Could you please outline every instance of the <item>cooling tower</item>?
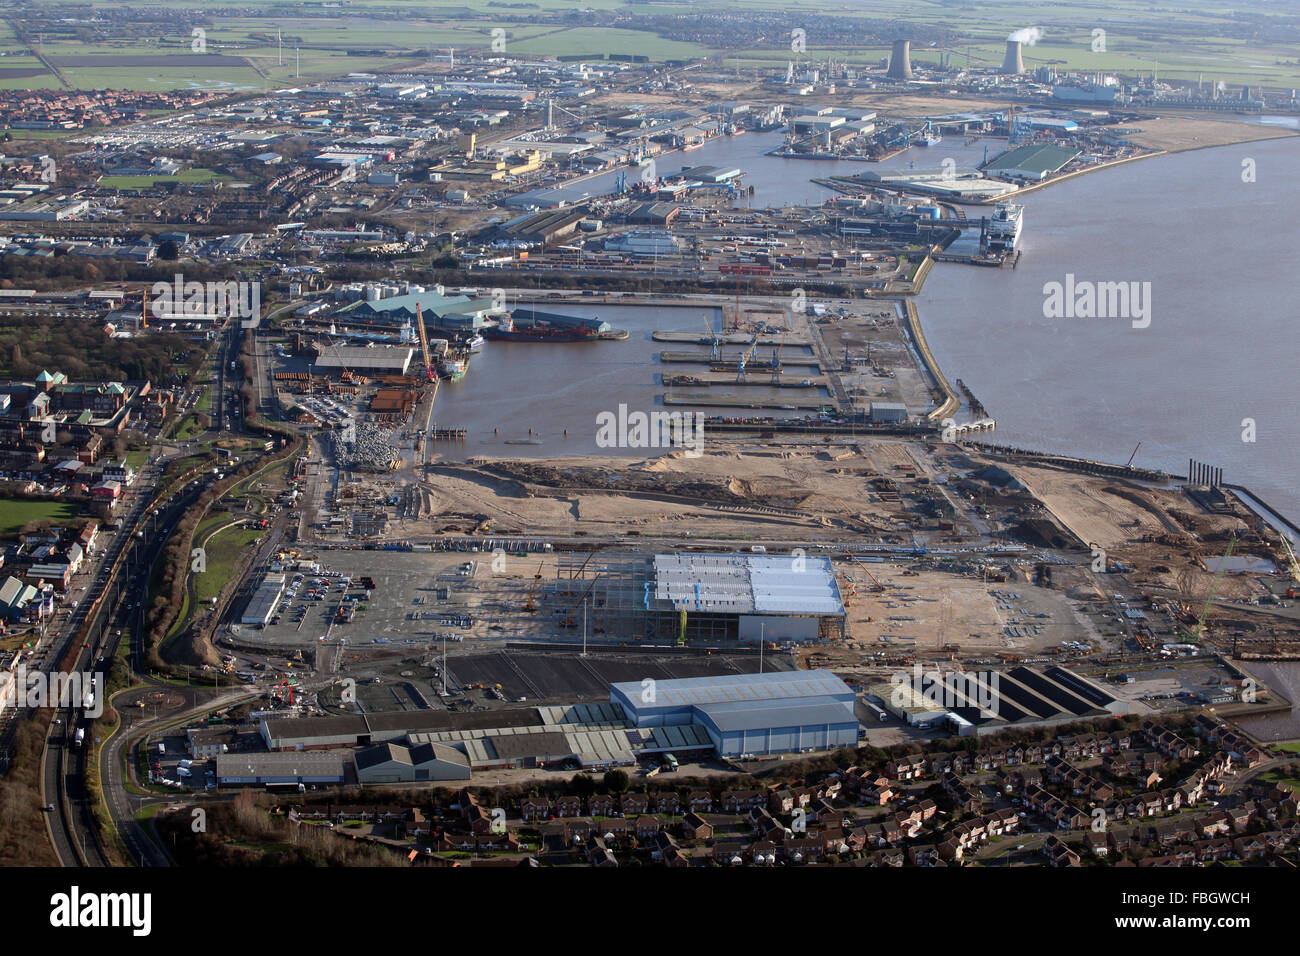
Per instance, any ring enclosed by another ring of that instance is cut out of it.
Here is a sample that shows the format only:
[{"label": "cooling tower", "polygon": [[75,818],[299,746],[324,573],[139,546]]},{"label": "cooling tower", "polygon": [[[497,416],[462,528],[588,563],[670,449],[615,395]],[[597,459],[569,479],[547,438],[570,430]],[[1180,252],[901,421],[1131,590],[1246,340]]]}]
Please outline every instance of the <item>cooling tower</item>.
[{"label": "cooling tower", "polygon": [[1006,74],[1022,74],[1025,70],[1021,50],[1022,45],[1020,41],[1008,40],[1006,44],[1006,51],[1001,73]]},{"label": "cooling tower", "polygon": [[887,74],[889,78],[902,80],[911,79],[913,75],[910,62],[910,40],[897,40],[893,42],[891,58]]}]

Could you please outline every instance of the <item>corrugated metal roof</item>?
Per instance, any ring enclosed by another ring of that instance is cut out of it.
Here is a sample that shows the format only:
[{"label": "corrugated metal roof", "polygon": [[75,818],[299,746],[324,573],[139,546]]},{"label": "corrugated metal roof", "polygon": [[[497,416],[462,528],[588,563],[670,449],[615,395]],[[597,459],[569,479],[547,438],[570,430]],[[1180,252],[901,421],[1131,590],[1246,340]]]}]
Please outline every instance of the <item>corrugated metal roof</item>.
[{"label": "corrugated metal roof", "polygon": [[[679,707],[736,701],[765,701],[787,699],[804,699],[822,696],[849,695],[853,693],[842,680],[826,669],[809,671],[779,671],[759,674],[722,675],[693,678],[662,680],[655,682],[653,707]],[[642,686],[639,681],[613,684],[614,689],[633,702],[642,700]]]},{"label": "corrugated metal roof", "polygon": [[818,556],[783,557],[737,554],[686,554],[658,554],[653,559],[655,598],[688,610],[742,614],[793,614],[842,615],[844,611],[830,559]]},{"label": "corrugated metal roof", "polygon": [[858,724],[850,704],[827,701],[800,702],[794,701],[766,701],[761,703],[739,702],[700,705],[698,709],[723,732],[770,728],[778,728],[833,724]]}]

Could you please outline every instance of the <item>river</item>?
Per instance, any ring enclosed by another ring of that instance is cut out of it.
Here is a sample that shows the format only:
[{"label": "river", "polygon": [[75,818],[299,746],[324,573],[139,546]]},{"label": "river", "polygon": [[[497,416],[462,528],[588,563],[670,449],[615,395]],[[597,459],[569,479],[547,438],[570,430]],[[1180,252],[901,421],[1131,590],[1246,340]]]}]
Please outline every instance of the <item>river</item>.
[{"label": "river", "polygon": [[[1295,302],[1290,283],[1300,202],[1300,137],[1177,153],[1097,171],[1026,195],[1022,260],[1014,270],[939,264],[931,273],[917,302],[931,347],[950,380],[961,377],[999,422],[994,441],[1123,463],[1141,441],[1134,464],[1182,473],[1190,456],[1223,468],[1225,480],[1245,485],[1293,519],[1300,516],[1300,488],[1290,476],[1300,461],[1300,391],[1296,382]],[[656,398],[653,328],[697,329],[700,310],[604,309],[599,314],[633,333],[629,342],[566,346],[489,343],[463,382],[442,389],[436,417],[444,424],[469,425],[474,436],[462,452],[546,455],[592,451],[594,415],[626,401],[631,408],[653,408]],[[657,158],[657,172],[666,176],[687,165],[739,166],[756,194],[737,205],[782,206],[825,200],[832,193],[808,180],[872,167],[865,162],[786,159],[765,155],[783,140],[779,133],[748,133]],[[1130,319],[1051,319],[1044,317],[1044,285],[1066,281],[1067,273],[1082,281],[1150,283],[1151,325],[1135,329]],[[1002,150],[1004,140],[948,138],[937,147],[908,149],[877,168],[934,165],[947,158],[969,166]],[[576,197],[612,189],[615,173],[606,173],[569,188]],[[545,434],[544,446],[503,445],[504,438],[526,436],[529,427]],[[1252,117],[1249,122],[1294,126],[1294,118]],[[1255,182],[1242,182],[1244,159],[1254,160]]]},{"label": "river", "polygon": [[[1300,139],[1282,139],[1167,155],[1099,171],[1026,195],[1022,259],[1014,270],[938,264],[916,302],[931,347],[949,379],[962,378],[999,422],[994,441],[1120,462],[1141,442],[1134,464],[1183,473],[1189,456],[1224,468],[1224,481],[1243,484],[1293,519],[1300,515],[1300,488],[1292,477],[1300,460],[1300,392],[1296,378],[1296,304],[1290,282],[1295,264],[1296,217],[1300,212]],[[1137,329],[1129,318],[1048,318],[1044,316],[1045,284],[1066,282],[1067,273],[1079,280],[1150,282],[1151,325]],[[1243,182],[1243,160],[1254,160],[1256,182]]]}]

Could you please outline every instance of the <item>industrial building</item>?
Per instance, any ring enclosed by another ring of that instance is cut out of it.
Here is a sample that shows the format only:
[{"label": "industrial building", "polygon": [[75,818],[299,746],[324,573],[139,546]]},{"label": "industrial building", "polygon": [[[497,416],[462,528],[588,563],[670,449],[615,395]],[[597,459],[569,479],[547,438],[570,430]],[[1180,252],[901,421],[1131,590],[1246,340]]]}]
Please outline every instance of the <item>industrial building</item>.
[{"label": "industrial building", "polygon": [[621,707],[636,727],[691,725],[704,729],[718,755],[735,757],[746,753],[761,754],[824,750],[857,745],[859,724],[854,712],[855,694],[844,682],[827,670],[787,671],[655,681],[647,686],[643,681],[613,684],[610,700]]},{"label": "industrial building", "polygon": [[[427,756],[419,748],[432,744],[458,752],[472,771],[541,767],[571,763],[594,769],[635,764],[639,756],[660,753],[709,753],[714,746],[704,729],[696,726],[634,727],[620,707],[609,702],[505,709],[486,713],[450,713],[443,711],[386,712],[323,718],[268,718],[261,721],[261,732],[269,750],[294,751],[370,747],[358,753],[358,774],[404,774],[401,752],[375,750],[374,745],[399,743],[415,752],[411,758]],[[430,757],[411,764],[412,768],[450,774],[459,761],[445,750],[435,750]]]},{"label": "industrial building", "polygon": [[761,641],[798,642],[844,639],[846,632],[846,615],[832,565],[825,556],[775,557],[757,554],[720,554],[686,553],[618,558],[606,557],[600,567],[593,567],[580,556],[560,556],[551,596],[558,606],[568,609],[568,621],[576,623],[586,602],[591,626],[621,640],[717,646]]},{"label": "industrial building", "polygon": [[482,328],[489,318],[502,312],[492,297],[471,298],[463,295],[443,295],[432,289],[384,297],[367,298],[339,309],[334,318],[341,323],[398,328],[414,325],[418,310],[427,326],[460,329]]},{"label": "industrial building", "polygon": [[408,347],[373,347],[328,345],[320,347],[314,366],[318,373],[338,373],[346,370],[379,374],[405,375],[408,371],[415,350]]},{"label": "industrial building", "polygon": [[469,780],[471,776],[470,762],[463,752],[445,744],[425,743],[411,746],[390,742],[386,742],[361,749],[354,755],[358,781],[363,784],[406,783],[430,781]]},{"label": "industrial building", "polygon": [[610,702],[513,708],[489,712],[453,713],[429,710],[361,714],[321,718],[263,718],[260,731],[270,751],[295,752],[356,748],[357,778],[363,783],[466,779],[472,771],[574,765],[596,769],[635,764],[640,758],[664,754],[690,755],[798,752],[852,746],[859,739],[853,692],[829,671],[781,671],[657,681],[648,700],[642,681],[610,685]]},{"label": "industrial building", "polygon": [[1047,726],[1081,720],[1124,716],[1129,705],[1075,672],[1056,666],[1040,669],[1021,666],[1005,671],[956,672],[947,674],[917,671],[867,688],[870,697],[905,722],[921,728],[949,724],[961,735],[994,733],[1012,727]]},{"label": "industrial building", "polygon": [[871,402],[869,406],[869,421],[874,424],[895,424],[906,423],[908,416],[908,411],[906,405],[901,403],[879,402]]},{"label": "industrial building", "polygon": [[268,574],[252,595],[240,620],[241,625],[264,627],[273,617],[283,596],[285,588],[285,574]]},{"label": "industrial building", "polygon": [[216,782],[221,786],[284,784],[340,784],[345,781],[344,754],[337,752],[314,753],[233,753],[221,754],[216,757]]},{"label": "industrial building", "polygon": [[1070,147],[1051,145],[1028,144],[1010,150],[984,166],[984,174],[1008,178],[1041,181],[1058,172],[1081,154],[1080,150]]}]

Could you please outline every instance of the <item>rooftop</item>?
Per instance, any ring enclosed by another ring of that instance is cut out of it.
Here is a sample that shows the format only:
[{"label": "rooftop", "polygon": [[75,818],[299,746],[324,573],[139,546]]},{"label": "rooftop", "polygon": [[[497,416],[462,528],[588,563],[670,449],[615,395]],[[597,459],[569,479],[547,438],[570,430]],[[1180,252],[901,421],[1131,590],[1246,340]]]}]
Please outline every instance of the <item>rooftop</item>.
[{"label": "rooftop", "polygon": [[[655,682],[653,706],[673,707],[730,703],[803,699],[821,696],[854,695],[847,685],[829,670],[789,671],[662,680]],[[625,682],[612,685],[613,690],[629,700],[639,701],[643,698],[641,682]]]}]

